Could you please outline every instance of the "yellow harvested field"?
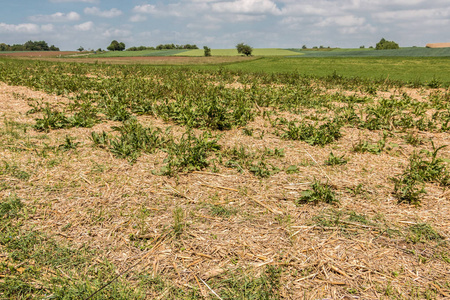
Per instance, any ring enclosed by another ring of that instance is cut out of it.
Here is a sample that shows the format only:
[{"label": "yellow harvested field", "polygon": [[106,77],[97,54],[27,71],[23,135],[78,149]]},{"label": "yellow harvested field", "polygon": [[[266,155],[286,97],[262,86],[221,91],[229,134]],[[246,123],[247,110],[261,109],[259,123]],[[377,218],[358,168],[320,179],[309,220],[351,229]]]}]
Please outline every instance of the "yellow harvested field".
[{"label": "yellow harvested field", "polygon": [[425,46],[428,48],[450,48],[450,43],[430,43]]}]

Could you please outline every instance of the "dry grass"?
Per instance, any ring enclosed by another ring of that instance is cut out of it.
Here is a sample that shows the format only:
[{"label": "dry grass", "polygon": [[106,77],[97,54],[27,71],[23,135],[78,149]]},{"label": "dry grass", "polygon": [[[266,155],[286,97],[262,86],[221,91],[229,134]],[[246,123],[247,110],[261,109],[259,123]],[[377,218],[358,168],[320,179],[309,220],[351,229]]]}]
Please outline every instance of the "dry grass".
[{"label": "dry grass", "polygon": [[[450,234],[450,194],[441,187],[427,183],[427,193],[420,207],[397,203],[392,194],[393,184],[388,178],[401,173],[414,149],[402,139],[403,133],[395,132],[390,141],[400,146],[379,155],[354,153],[351,148],[363,137],[377,142],[381,133],[345,127],[341,140],[324,147],[314,147],[299,141],[286,141],[273,134],[270,124],[260,116],[246,127],[254,129],[254,136],[244,135],[241,128],[226,131],[219,143],[225,148],[244,144],[254,151],[277,148],[285,150],[285,157],[267,160],[282,169],[297,164],[299,173],[289,174],[281,172],[263,179],[219,165],[217,173],[207,170],[171,177],[153,175],[151,171],[160,168],[165,157],[164,153],[142,155],[133,166],[102,149],[94,148],[89,137],[92,131],[109,131],[114,122],[102,123],[90,129],[78,128],[55,130],[48,133],[37,132],[32,128],[34,116],[25,115],[28,108],[26,97],[37,98],[55,104],[68,100],[23,88],[0,84],[0,145],[0,160],[13,163],[32,176],[27,180],[21,180],[9,174],[0,175],[1,180],[11,188],[0,189],[0,199],[12,190],[29,205],[36,208],[26,226],[46,233],[65,243],[78,247],[86,244],[100,251],[121,271],[138,262],[132,272],[160,275],[173,285],[185,289],[199,289],[206,299],[215,298],[198,278],[214,283],[213,289],[220,289],[220,282],[241,269],[256,277],[269,265],[282,269],[279,292],[282,299],[406,299],[428,297],[438,299],[450,298],[450,270],[448,245]],[[315,179],[329,182],[334,188],[340,204],[303,204],[298,206],[294,203]],[[430,224],[442,237],[441,241],[427,240],[415,243],[411,241],[411,225]],[[67,134],[79,141],[77,149],[66,151],[49,151],[48,147],[62,145]],[[424,139],[432,138],[436,145],[449,145],[448,133],[417,132]],[[330,152],[350,158],[347,164],[333,167],[323,165]],[[150,117],[139,117],[139,122],[164,128],[171,125]],[[414,94],[415,99],[426,101],[429,91],[412,90],[403,91]],[[10,120],[20,125],[11,131],[6,125]],[[167,234],[168,229],[178,226],[179,235]],[[450,158],[449,147],[440,152],[441,157]],[[148,292],[148,299],[154,299],[165,295]],[[178,211],[183,213],[177,219],[173,216]],[[429,142],[423,148],[431,149]],[[130,283],[137,279],[129,276]],[[257,138],[264,131],[263,139]]]}]

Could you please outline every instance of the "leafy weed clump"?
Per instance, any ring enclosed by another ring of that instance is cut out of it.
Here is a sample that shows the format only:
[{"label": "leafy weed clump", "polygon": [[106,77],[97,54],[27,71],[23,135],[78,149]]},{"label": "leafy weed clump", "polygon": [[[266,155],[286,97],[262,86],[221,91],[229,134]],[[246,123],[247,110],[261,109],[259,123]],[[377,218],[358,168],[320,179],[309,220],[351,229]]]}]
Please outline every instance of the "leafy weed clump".
[{"label": "leafy weed clump", "polygon": [[96,146],[109,148],[110,151],[118,157],[128,159],[130,163],[135,162],[142,152],[147,153],[152,153],[166,144],[169,140],[168,138],[162,136],[160,128],[155,129],[142,126],[135,118],[131,118],[123,123],[123,125],[118,127],[112,127],[114,131],[121,133],[118,137],[109,137],[106,132],[99,133],[93,132],[91,134],[91,138]]},{"label": "leafy weed clump", "polygon": [[360,140],[358,144],[354,145],[352,151],[360,153],[364,153],[368,152],[374,154],[381,154],[386,145],[386,134],[384,134],[382,139],[379,140],[376,144],[372,144],[366,141],[364,141]]},{"label": "leafy weed clump", "polygon": [[72,126],[77,127],[91,128],[92,127],[96,124],[100,122],[100,118],[97,114],[97,108],[93,106],[94,105],[90,102],[84,102],[78,105],[80,107],[78,111],[72,116],[68,118],[68,119]]},{"label": "leafy weed clump", "polygon": [[[414,153],[410,158],[409,165],[401,175],[391,179],[395,182],[394,189],[394,196],[401,202],[406,202],[417,205],[420,204],[420,196],[425,193],[424,184],[426,182],[435,182],[447,187],[450,183],[450,175],[444,163],[443,159],[437,157],[437,152],[446,146],[443,146],[436,148],[432,141],[433,151],[423,150],[418,153]],[[432,160],[427,160],[428,156]]]},{"label": "leafy weed clump", "polygon": [[342,125],[339,120],[335,119],[335,120],[329,122],[321,125],[317,127],[313,125],[302,122],[297,126],[295,121],[288,122],[286,129],[283,129],[282,138],[293,140],[299,140],[304,141],[311,145],[318,145],[323,146],[333,142],[340,138],[342,135],[340,132]]},{"label": "leafy weed clump", "polygon": [[51,129],[58,129],[71,127],[71,123],[64,113],[53,109],[48,105],[43,109],[43,118],[37,118],[34,128],[39,131],[48,131]]},{"label": "leafy weed clump", "polygon": [[301,197],[295,201],[297,205],[304,203],[311,203],[317,204],[320,202],[331,204],[339,202],[335,193],[330,185],[319,182],[321,181],[314,180],[311,186],[311,189],[303,192]]},{"label": "leafy weed clump", "polygon": [[339,156],[335,156],[332,151],[331,151],[328,158],[325,162],[325,165],[333,166],[338,165],[342,165],[347,163],[348,161],[348,159],[343,156],[345,155]]},{"label": "leafy weed clump", "polygon": [[161,136],[161,131],[158,127],[157,129],[143,127],[135,118],[125,121],[121,127],[113,127],[114,130],[120,133],[120,137],[110,140],[110,150],[117,156],[123,158],[127,158],[130,162],[134,162],[139,157],[141,152],[151,153],[166,143],[167,139]]},{"label": "leafy weed clump", "polygon": [[190,172],[203,169],[209,166],[210,162],[208,159],[209,153],[220,150],[220,145],[217,143],[220,137],[213,137],[210,132],[205,132],[198,137],[195,136],[191,130],[189,130],[180,138],[178,142],[172,140],[164,150],[168,155],[164,162],[168,163],[162,169],[161,174],[172,176],[179,172]]},{"label": "leafy weed clump", "polygon": [[278,173],[279,169],[271,164],[267,164],[263,159],[256,163],[257,164],[252,164],[248,170],[256,176],[262,178],[267,178],[274,174]]}]

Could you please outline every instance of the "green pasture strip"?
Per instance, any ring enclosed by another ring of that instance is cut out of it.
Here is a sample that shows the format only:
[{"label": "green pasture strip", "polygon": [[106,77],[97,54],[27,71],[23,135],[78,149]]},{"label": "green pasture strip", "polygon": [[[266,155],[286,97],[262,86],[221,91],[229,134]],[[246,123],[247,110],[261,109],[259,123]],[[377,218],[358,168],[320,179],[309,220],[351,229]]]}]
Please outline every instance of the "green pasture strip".
[{"label": "green pasture strip", "polygon": [[162,56],[172,56],[178,54],[180,54],[190,50],[144,50],[142,51],[112,51],[98,54],[94,54],[89,56],[91,58],[117,57],[142,57],[153,56],[157,57]]},{"label": "green pasture strip", "polygon": [[330,57],[316,58],[305,56],[296,58],[266,57],[260,59],[221,66],[230,70],[250,72],[287,73],[293,72],[313,76],[328,76],[334,74],[350,78],[358,77],[368,79],[388,79],[406,82],[430,82],[434,80],[438,80],[448,85],[450,82],[450,57],[430,57],[426,58],[390,57],[377,58],[373,57],[363,57],[359,58],[345,57],[347,58],[340,57],[334,58]]},{"label": "green pasture strip", "polygon": [[[299,55],[299,53],[295,51],[287,50],[289,49],[267,48],[260,48],[262,49],[254,48],[252,55],[255,56],[286,56]],[[211,56],[241,56],[236,49],[211,49]],[[197,49],[195,50],[189,50],[186,52],[174,55],[178,56],[204,56],[204,49]]]},{"label": "green pasture strip", "polygon": [[403,48],[391,50],[377,50],[368,48],[364,49],[335,49],[337,48],[329,49],[306,50],[300,49],[289,49],[293,52],[296,52],[304,56],[311,57],[450,57],[450,48],[434,48],[412,47],[406,47],[408,48]]}]

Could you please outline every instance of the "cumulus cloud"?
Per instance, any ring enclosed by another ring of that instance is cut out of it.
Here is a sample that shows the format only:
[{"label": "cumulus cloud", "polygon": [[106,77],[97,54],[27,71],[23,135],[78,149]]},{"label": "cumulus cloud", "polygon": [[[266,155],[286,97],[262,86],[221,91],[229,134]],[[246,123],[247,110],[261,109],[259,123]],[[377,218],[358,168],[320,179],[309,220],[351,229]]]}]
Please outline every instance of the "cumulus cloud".
[{"label": "cumulus cloud", "polygon": [[437,9],[435,8],[421,9],[409,10],[391,11],[375,13],[373,14],[373,18],[381,22],[387,22],[410,21],[429,19],[432,20],[446,19],[450,19],[450,5],[449,7]]},{"label": "cumulus cloud", "polygon": [[147,20],[147,17],[140,14],[135,15],[131,16],[129,20],[131,21],[129,22],[143,22]]},{"label": "cumulus cloud", "polygon": [[327,18],[317,24],[317,25],[322,27],[329,26],[335,26],[333,25],[344,27],[358,26],[362,26],[365,22],[365,18],[360,17],[356,17],[352,15],[347,15],[345,16],[339,16]]},{"label": "cumulus cloud", "polygon": [[133,8],[133,12],[137,13],[146,14],[154,14],[158,13],[158,11],[155,5],[147,4],[143,4],[145,5],[140,5],[136,6]]},{"label": "cumulus cloud", "polygon": [[54,30],[54,26],[52,24],[40,25],[35,24],[31,23],[13,24],[0,23],[0,33],[8,33],[29,34],[35,34],[45,32],[50,32]]},{"label": "cumulus cloud", "polygon": [[91,21],[87,21],[89,22],[82,23],[74,26],[75,29],[79,31],[89,31],[93,29],[94,27],[94,23]]},{"label": "cumulus cloud", "polygon": [[104,31],[102,35],[109,38],[111,37],[114,38],[121,38],[128,37],[132,35],[131,31],[130,31],[126,29],[109,29],[105,31]]},{"label": "cumulus cloud", "polygon": [[80,16],[79,14],[75,12],[71,12],[67,13],[58,12],[50,15],[40,15],[30,16],[29,19],[34,22],[65,22],[76,21],[80,20]]},{"label": "cumulus cloud", "polygon": [[235,0],[237,1],[225,2],[218,2],[211,5],[213,11],[221,13],[227,13],[250,14],[259,14],[268,13],[277,15],[281,13],[280,9],[277,6],[273,1],[269,0]]},{"label": "cumulus cloud", "polygon": [[113,18],[122,15],[122,11],[118,9],[114,8],[113,8],[109,10],[102,11],[97,7],[89,7],[84,9],[84,13],[88,15],[93,15],[106,18]]}]

